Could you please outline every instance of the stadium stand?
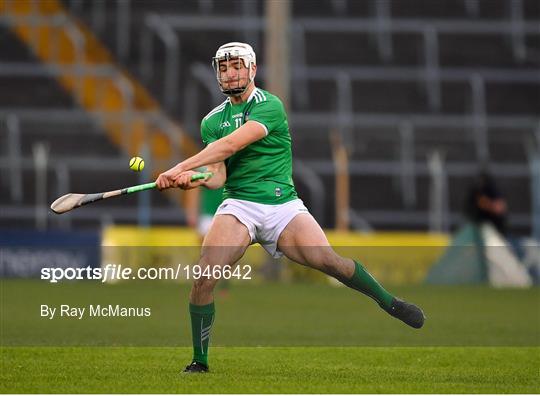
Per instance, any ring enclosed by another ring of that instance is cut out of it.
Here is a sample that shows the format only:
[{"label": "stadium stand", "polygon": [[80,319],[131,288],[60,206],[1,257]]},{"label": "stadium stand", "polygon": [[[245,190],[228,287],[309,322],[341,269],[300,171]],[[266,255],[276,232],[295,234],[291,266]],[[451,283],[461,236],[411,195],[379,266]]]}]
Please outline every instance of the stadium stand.
[{"label": "stadium stand", "polygon": [[[357,228],[416,229],[446,231],[459,223],[462,203],[468,182],[487,163],[507,195],[511,211],[510,224],[514,231],[527,233],[531,226],[531,187],[528,147],[540,143],[540,73],[540,6],[533,0],[501,1],[382,1],[323,0],[319,1],[297,0],[292,3],[292,107],[289,113],[294,144],[296,181],[300,194],[324,226],[334,226],[334,167],[329,136],[332,130],[339,131],[347,146],[350,158],[352,225]],[[65,0],[62,5],[95,33],[123,67],[144,84],[173,119],[183,124],[189,135],[196,139],[198,135],[198,120],[222,98],[214,82],[209,60],[217,47],[225,41],[244,40],[254,44],[261,65],[259,82],[264,88],[264,2],[248,0],[224,2],[210,0],[97,2],[88,0]],[[58,89],[44,88],[31,97],[36,103],[26,102],[27,92],[24,86],[32,83],[26,78],[13,92],[26,92],[17,99],[0,99],[3,109],[7,109],[6,100],[33,109],[49,104],[77,112],[75,105]],[[102,157],[118,158],[118,169],[126,158],[100,132],[83,134],[96,137],[96,161],[105,164]],[[0,43],[13,49],[2,53],[2,62],[13,62],[25,49],[16,48],[15,39],[6,33]],[[181,211],[162,201],[160,209],[179,213],[178,217],[156,216],[154,222],[182,221]],[[29,144],[40,139],[36,130],[24,137]],[[120,181],[135,181],[132,174],[119,172]],[[135,208],[136,198],[123,204],[124,209]],[[73,170],[72,180],[83,176],[83,170]],[[14,77],[4,73],[5,77],[15,83]],[[43,79],[54,85],[51,77]]]},{"label": "stadium stand", "polygon": [[[0,63],[0,103],[1,135],[2,193],[0,198],[1,226],[31,228],[36,225],[36,209],[69,191],[92,192],[105,191],[139,183],[140,179],[127,166],[129,159],[108,137],[92,116],[80,110],[70,94],[59,85],[51,71],[40,65],[38,60],[24,44],[4,26],[0,26],[0,52],[2,56]],[[74,212],[70,219],[49,216],[44,225],[51,227],[69,227],[92,228],[109,223],[133,222],[137,217],[137,198],[128,196],[126,200],[112,200],[84,211]],[[175,204],[157,193],[153,199],[154,213],[150,214],[152,220],[164,223],[182,220],[182,214]],[[48,163],[45,175],[35,170],[35,151],[38,146],[44,147],[47,152]],[[44,176],[44,190],[40,192],[37,179]]]}]

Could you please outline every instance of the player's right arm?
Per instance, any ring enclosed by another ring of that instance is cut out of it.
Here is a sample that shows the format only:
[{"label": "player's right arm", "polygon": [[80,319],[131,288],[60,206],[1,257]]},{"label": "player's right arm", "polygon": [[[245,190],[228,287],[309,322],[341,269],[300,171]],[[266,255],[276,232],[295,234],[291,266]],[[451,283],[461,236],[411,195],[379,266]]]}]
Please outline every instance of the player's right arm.
[{"label": "player's right arm", "polygon": [[216,189],[221,188],[224,184],[226,180],[226,168],[224,162],[221,162],[213,164],[207,166],[205,172],[212,172],[212,177],[204,180],[202,179],[194,181],[191,181],[191,176],[199,172],[192,170],[186,171],[180,174],[177,178],[176,182],[176,186],[184,190],[189,190],[193,189],[197,187],[203,186],[210,189]]}]

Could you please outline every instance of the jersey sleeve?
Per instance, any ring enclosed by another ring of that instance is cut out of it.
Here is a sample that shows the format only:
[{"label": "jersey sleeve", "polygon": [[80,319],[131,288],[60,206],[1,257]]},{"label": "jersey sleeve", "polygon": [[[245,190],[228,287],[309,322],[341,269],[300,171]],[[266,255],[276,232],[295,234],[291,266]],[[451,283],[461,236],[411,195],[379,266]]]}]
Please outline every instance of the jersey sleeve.
[{"label": "jersey sleeve", "polygon": [[278,98],[274,98],[267,101],[266,100],[255,104],[248,116],[248,120],[255,121],[263,125],[266,129],[267,134],[270,134],[279,128],[282,124],[286,122],[286,114],[282,103]]},{"label": "jersey sleeve", "polygon": [[213,129],[211,128],[207,119],[203,119],[201,123],[201,136],[203,143],[205,147],[209,145],[211,143],[217,140],[218,140],[218,138],[215,133]]}]

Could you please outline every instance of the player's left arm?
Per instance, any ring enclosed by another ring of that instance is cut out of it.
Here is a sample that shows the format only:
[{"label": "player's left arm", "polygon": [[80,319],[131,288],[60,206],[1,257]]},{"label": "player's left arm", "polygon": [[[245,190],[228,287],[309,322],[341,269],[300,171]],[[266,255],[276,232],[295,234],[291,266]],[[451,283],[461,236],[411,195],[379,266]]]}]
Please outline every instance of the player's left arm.
[{"label": "player's left arm", "polygon": [[229,135],[215,141],[197,154],[183,161],[159,176],[156,181],[158,188],[162,189],[176,186],[177,180],[183,172],[206,165],[222,162],[237,152],[248,146],[248,145],[261,139],[267,135],[267,131],[265,126],[258,122],[250,120]]},{"label": "player's left arm", "polygon": [[214,142],[197,154],[176,165],[183,170],[192,169],[203,165],[217,163],[225,160],[237,152],[248,146],[248,145],[265,137],[266,133],[265,127],[259,123],[254,121],[248,121],[232,133]]}]

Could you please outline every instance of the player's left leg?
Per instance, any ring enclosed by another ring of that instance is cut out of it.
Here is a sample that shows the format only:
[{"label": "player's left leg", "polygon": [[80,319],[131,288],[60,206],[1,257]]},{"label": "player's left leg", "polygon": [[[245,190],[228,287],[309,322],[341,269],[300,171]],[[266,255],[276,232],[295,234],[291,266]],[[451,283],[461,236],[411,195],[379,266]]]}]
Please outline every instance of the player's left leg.
[{"label": "player's left leg", "polygon": [[375,300],[385,311],[409,325],[416,328],[422,327],[424,320],[424,315],[421,309],[412,304],[404,302],[391,294],[357,261],[339,256],[331,247],[322,229],[313,217],[308,213],[296,215],[289,223],[280,235],[278,242],[278,249],[290,259],[299,263],[321,271],[337,279],[347,286],[363,293]]}]

